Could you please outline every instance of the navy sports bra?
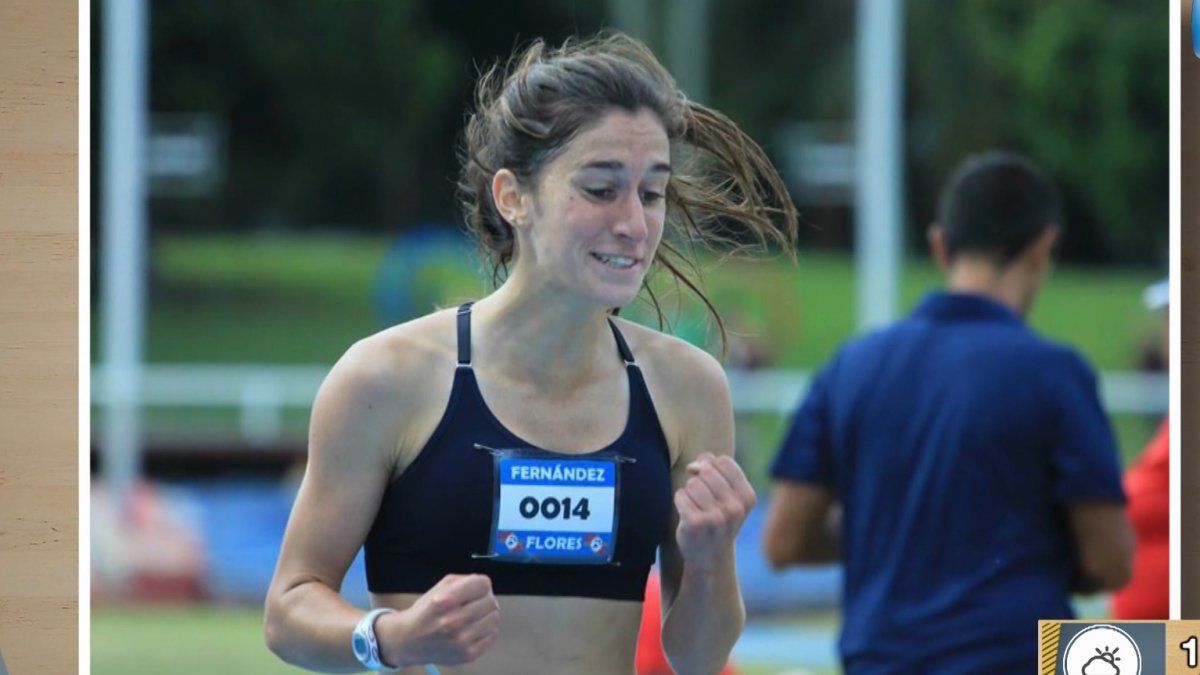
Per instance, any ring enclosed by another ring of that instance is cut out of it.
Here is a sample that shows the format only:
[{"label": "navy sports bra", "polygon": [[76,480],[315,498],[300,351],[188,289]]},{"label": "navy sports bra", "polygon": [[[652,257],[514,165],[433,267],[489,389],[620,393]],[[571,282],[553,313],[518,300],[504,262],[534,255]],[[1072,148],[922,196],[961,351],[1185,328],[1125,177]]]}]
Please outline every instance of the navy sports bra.
[{"label": "navy sports bra", "polygon": [[[659,543],[668,535],[671,503],[670,459],[667,443],[641,373],[622,335],[610,320],[620,357],[625,361],[629,387],[629,414],[624,432],[609,446],[591,453],[569,455],[537,449],[505,428],[486,406],[471,367],[470,303],[460,306],[457,317],[458,363],[447,409],[428,442],[410,466],[386,487],[377,516],[365,542],[366,575],[371,593],[424,593],[447,574],[479,573],[489,575],[496,595],[569,596],[642,601],[646,582]],[[488,551],[493,522],[494,458],[476,445],[494,448],[524,448],[555,456],[579,459],[621,456],[615,545],[611,563],[592,565],[500,562],[479,556]]]}]

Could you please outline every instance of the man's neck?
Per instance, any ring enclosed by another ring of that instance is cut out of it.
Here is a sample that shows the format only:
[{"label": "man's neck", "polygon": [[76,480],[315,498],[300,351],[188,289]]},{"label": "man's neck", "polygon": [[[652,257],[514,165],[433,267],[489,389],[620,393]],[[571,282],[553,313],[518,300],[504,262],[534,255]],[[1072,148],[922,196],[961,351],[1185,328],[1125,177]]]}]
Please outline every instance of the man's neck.
[{"label": "man's neck", "polygon": [[1006,306],[1021,316],[1026,315],[1032,302],[1034,286],[1014,265],[1002,269],[989,259],[961,257],[953,262],[947,271],[946,280],[947,289],[952,292],[983,296]]}]

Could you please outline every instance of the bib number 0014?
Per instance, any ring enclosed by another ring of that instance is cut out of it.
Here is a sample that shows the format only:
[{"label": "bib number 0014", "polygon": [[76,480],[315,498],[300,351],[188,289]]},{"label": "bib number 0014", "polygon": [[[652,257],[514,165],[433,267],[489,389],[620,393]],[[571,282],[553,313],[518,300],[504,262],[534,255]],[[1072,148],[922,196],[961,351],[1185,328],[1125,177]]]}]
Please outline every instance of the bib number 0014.
[{"label": "bib number 0014", "polygon": [[543,518],[554,519],[560,516],[565,520],[570,520],[572,516],[584,520],[589,518],[588,498],[580,498],[573,507],[571,498],[567,497],[560,500],[550,497],[540,500],[533,497],[525,497],[520,502],[519,509],[522,516],[528,519],[532,519],[540,514]]},{"label": "bib number 0014", "polygon": [[617,458],[590,455],[585,458],[573,458],[531,450],[493,450],[495,473],[495,494],[491,539],[486,557],[505,562],[556,564],[606,564],[611,562],[616,541],[620,462]]}]

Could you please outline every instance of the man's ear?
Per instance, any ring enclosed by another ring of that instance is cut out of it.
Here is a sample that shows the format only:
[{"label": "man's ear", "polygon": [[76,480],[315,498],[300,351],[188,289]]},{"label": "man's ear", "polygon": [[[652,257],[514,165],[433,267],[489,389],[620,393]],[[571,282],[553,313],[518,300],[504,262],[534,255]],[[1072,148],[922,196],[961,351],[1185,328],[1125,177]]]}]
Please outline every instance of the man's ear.
[{"label": "man's ear", "polygon": [[493,201],[499,214],[510,224],[518,229],[526,227],[528,223],[525,201],[520,183],[516,175],[510,169],[501,169],[494,174],[492,184],[492,193]]},{"label": "man's ear", "polygon": [[944,229],[936,222],[929,226],[926,233],[927,241],[934,260],[938,266],[942,271],[946,271],[949,267],[950,263],[950,255]]},{"label": "man's ear", "polygon": [[1039,270],[1047,269],[1052,265],[1054,249],[1060,235],[1060,231],[1057,226],[1051,225],[1038,235],[1028,248],[1032,260]]}]

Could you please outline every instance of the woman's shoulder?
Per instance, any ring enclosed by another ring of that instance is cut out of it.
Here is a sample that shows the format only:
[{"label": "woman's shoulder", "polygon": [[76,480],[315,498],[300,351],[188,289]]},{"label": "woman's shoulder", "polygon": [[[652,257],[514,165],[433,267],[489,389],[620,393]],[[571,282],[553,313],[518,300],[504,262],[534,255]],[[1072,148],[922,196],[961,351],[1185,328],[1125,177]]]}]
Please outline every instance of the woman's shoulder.
[{"label": "woman's shoulder", "polygon": [[357,342],[351,349],[358,349],[380,358],[386,359],[386,363],[400,368],[420,368],[431,360],[456,359],[456,309],[446,308],[384,329]]},{"label": "woman's shoulder", "polygon": [[310,432],[310,454],[327,447],[336,452],[378,453],[381,460],[395,469],[407,465],[420,445],[419,439],[431,432],[449,397],[456,365],[454,310],[443,310],[381,331],[359,340],[346,350],[322,383],[314,403]]},{"label": "woman's shoulder", "polygon": [[454,309],[438,311],[382,330],[359,340],[349,347],[331,370],[322,388],[336,388],[367,404],[384,403],[394,414],[396,405],[405,408],[428,398],[429,385],[444,379],[449,380],[456,365]]},{"label": "woman's shoulder", "polygon": [[626,339],[637,363],[673,388],[712,387],[727,388],[724,369],[716,358],[704,350],[685,340],[625,319],[615,318],[617,327]]},{"label": "woman's shoulder", "polygon": [[681,432],[687,429],[706,428],[731,413],[728,383],[724,370],[719,361],[706,351],[680,338],[619,318],[614,321],[627,341],[644,378],[668,437],[672,436],[672,429]]}]

